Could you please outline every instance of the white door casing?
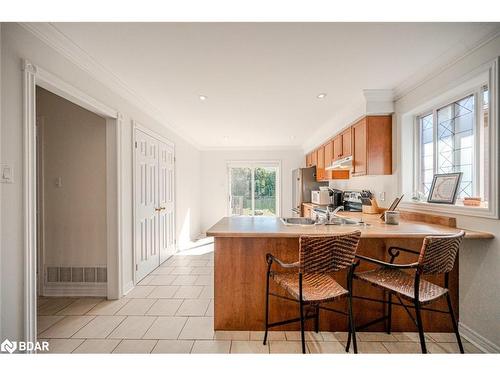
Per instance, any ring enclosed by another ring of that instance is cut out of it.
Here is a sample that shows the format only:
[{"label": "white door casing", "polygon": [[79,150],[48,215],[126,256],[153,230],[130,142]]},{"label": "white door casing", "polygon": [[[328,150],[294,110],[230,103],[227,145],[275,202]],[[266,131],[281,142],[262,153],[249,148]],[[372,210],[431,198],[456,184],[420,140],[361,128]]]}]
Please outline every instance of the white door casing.
[{"label": "white door casing", "polygon": [[162,142],[159,142],[159,204],[160,212],[159,210],[160,260],[160,264],[175,252],[174,229],[174,151],[173,147]]},{"label": "white door casing", "polygon": [[140,129],[135,128],[134,195],[134,240],[135,262],[135,282],[139,281],[147,275],[175,252],[174,209],[174,150],[173,146],[153,137]]}]

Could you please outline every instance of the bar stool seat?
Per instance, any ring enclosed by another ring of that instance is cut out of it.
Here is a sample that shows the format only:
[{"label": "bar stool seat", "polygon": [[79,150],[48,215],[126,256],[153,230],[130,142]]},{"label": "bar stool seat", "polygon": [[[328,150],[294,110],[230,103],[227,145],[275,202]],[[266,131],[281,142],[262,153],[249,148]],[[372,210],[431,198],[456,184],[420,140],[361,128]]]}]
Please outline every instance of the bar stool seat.
[{"label": "bar stool seat", "polygon": [[[396,269],[381,268],[364,272],[354,273],[354,278],[367,282],[375,286],[380,287],[388,291],[398,294],[402,297],[409,300],[414,301],[415,297],[415,277],[403,271]],[[426,304],[446,295],[449,290],[422,279],[420,280],[418,297],[421,304]]]},{"label": "bar stool seat", "polygon": [[[348,290],[344,289],[340,284],[336,282],[333,276],[327,274],[313,273],[304,273],[302,280],[302,299],[305,303],[326,302],[331,301],[349,294]],[[287,292],[296,299],[299,299],[300,293],[299,280],[296,273],[284,272],[271,272],[270,277]]]}]

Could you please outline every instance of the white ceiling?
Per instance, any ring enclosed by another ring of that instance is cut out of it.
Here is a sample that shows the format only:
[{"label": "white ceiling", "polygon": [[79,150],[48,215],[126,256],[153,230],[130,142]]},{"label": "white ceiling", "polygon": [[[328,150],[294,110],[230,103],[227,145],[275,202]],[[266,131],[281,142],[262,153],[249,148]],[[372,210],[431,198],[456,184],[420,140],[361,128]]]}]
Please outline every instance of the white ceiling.
[{"label": "white ceiling", "polygon": [[[111,71],[128,87],[161,112],[178,134],[193,141],[199,148],[238,147],[300,147],[308,137],[337,113],[363,101],[362,89],[407,89],[435,69],[456,58],[499,28],[499,24],[409,23],[405,24],[333,23],[58,23],[53,25],[103,67]],[[324,100],[317,100],[316,95],[323,92],[328,94]],[[199,101],[200,93],[209,97],[206,101]]]}]

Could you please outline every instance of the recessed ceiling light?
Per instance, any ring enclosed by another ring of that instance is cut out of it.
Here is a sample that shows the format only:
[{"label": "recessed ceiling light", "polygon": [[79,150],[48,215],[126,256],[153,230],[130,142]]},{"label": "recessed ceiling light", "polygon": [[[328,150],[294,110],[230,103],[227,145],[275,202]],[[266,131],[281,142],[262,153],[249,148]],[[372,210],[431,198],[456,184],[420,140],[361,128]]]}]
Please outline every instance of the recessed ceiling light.
[{"label": "recessed ceiling light", "polygon": [[317,98],[320,99],[324,99],[327,95],[326,93],[321,93],[317,95]]},{"label": "recessed ceiling light", "polygon": [[224,136],[223,139],[226,143],[229,139],[229,137],[228,136]]},{"label": "recessed ceiling light", "polygon": [[204,101],[208,99],[208,97],[204,95],[199,95],[199,99],[202,101]]}]

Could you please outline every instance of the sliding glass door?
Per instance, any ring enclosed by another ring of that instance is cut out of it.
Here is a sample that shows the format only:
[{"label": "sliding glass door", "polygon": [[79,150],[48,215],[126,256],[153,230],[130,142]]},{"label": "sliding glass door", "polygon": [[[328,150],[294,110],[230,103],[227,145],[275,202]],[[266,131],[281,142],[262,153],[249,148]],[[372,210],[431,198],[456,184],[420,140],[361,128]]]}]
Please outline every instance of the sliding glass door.
[{"label": "sliding glass door", "polygon": [[228,166],[229,215],[233,216],[237,215],[244,216],[275,216],[280,214],[279,198],[280,184],[280,166],[279,162],[230,162]]}]

